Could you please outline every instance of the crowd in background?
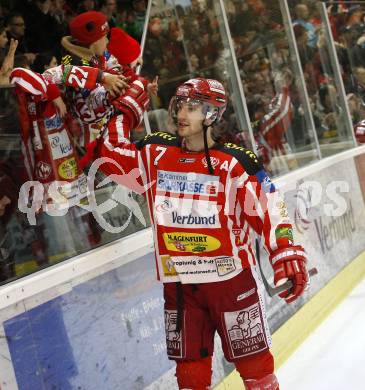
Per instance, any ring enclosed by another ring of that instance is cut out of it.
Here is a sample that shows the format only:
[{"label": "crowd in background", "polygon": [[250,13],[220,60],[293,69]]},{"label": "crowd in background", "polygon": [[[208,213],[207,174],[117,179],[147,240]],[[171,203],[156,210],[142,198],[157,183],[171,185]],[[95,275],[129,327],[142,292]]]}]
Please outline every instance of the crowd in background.
[{"label": "crowd in background", "polygon": [[[346,128],[345,106],[339,101],[339,86],[336,80],[323,18],[321,14],[321,2],[314,0],[293,0],[288,2],[292,24],[292,29],[308,94],[308,106],[299,81],[301,76],[293,61],[293,49],[289,43],[289,33],[278,2],[266,0],[225,0],[225,7],[253,130],[263,158],[267,163],[273,156],[273,152],[281,155],[313,148],[314,136],[309,130],[312,126],[308,117],[309,107],[320,144],[333,143],[351,140],[352,135]],[[220,78],[229,89],[230,78],[234,72],[225,40],[217,2],[210,0],[192,0],[190,5],[156,7],[150,19],[144,58],[145,64],[143,71],[149,75],[160,74],[159,101],[154,102],[154,108],[166,108],[170,97],[179,82],[197,75]],[[326,5],[330,20],[344,83],[355,125],[362,116],[360,100],[362,88],[361,80],[365,75],[362,69],[364,39],[361,32],[364,21],[364,8],[352,2],[343,1],[340,5]],[[238,123],[233,100],[224,116],[225,124],[221,132],[226,140],[248,145],[247,130]],[[281,110],[280,115],[287,117],[272,130],[272,118],[279,114],[274,110]],[[290,108],[283,112],[279,102],[285,101]],[[273,142],[270,130],[279,141]],[[156,115],[151,112],[150,116],[154,121]],[[274,175],[280,172],[269,168]],[[162,117],[160,110],[157,114]]]},{"label": "crowd in background", "polygon": [[328,7],[328,11],[330,19],[332,31],[334,37],[337,54],[340,62],[349,108],[354,126],[361,123],[365,116],[365,6],[360,3],[347,7],[343,4],[335,4]]},{"label": "crowd in background", "polygon": [[[17,102],[11,89],[7,88],[10,73],[14,67],[23,67],[42,73],[48,68],[59,64],[63,53],[60,42],[62,36],[69,35],[68,24],[73,17],[88,10],[98,10],[105,14],[111,27],[121,27],[140,41],[144,25],[147,1],[143,0],[131,0],[127,1],[107,0],[96,1],[92,0],[77,1],[73,0],[14,0],[0,2],[0,84],[6,86],[0,89],[0,260],[0,283],[36,270],[49,264],[75,255],[116,238],[106,232],[101,238],[101,230],[90,214],[76,207],[70,209],[65,218],[48,218],[43,212],[37,213],[37,223],[34,227],[29,222],[26,215],[17,208],[20,187],[27,180],[20,143],[20,127],[17,115]],[[123,224],[125,215],[119,210],[117,223]],[[129,234],[134,231],[132,225],[122,233]],[[107,215],[109,219],[116,215]]]},{"label": "crowd in background", "polygon": [[0,2],[0,65],[8,52],[12,38],[18,42],[14,60],[14,66],[30,68],[38,72],[43,72],[46,68],[56,65],[62,54],[60,41],[63,36],[68,35],[68,22],[76,15],[86,11],[95,10],[102,12],[107,16],[110,27],[121,27],[136,39],[140,39],[142,35],[146,11],[147,0],[81,0],[15,0]]},{"label": "crowd in background", "polygon": [[[266,0],[225,0],[225,6],[253,129],[259,133],[260,122],[270,111],[270,105],[285,83],[289,93],[290,103],[293,107],[292,136],[298,148],[311,142],[304,116],[303,98],[295,81],[299,76],[291,63],[288,37],[279,3]],[[178,83],[186,78],[198,75],[228,79],[230,70],[227,66],[227,46],[222,39],[222,21],[218,18],[217,3],[212,0],[192,0],[189,4],[172,6],[169,2],[157,1],[150,19],[144,58],[143,72],[151,76],[160,75],[160,98],[153,101],[154,108],[166,108],[170,97]],[[27,67],[39,72],[57,64],[61,55],[60,38],[68,33],[68,22],[74,15],[90,10],[99,10],[107,15],[109,25],[121,27],[137,39],[141,39],[148,0],[14,0],[0,3],[0,60],[1,68],[0,85],[6,82],[12,63],[8,56],[14,55],[14,66]],[[318,0],[294,0],[289,3],[294,33],[318,136],[320,141],[341,139],[340,131],[336,126],[344,110],[337,100],[339,86],[335,83]],[[364,28],[364,8],[351,2],[344,2],[327,6],[346,90],[351,101],[351,111],[356,122],[362,115],[361,107],[364,73],[363,69],[365,41]],[[226,134],[236,134],[239,127],[235,118],[228,117],[235,112],[228,111],[225,116],[229,124]],[[15,52],[13,40],[18,40]]]}]

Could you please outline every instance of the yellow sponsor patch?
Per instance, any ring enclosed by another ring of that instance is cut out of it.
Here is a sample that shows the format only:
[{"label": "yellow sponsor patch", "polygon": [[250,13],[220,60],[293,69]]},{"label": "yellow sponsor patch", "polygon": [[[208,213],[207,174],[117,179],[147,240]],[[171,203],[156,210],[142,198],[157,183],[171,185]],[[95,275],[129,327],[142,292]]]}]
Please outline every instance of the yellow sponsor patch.
[{"label": "yellow sponsor patch", "polygon": [[58,172],[61,178],[69,180],[72,179],[76,178],[78,172],[77,168],[77,164],[75,158],[73,157],[71,158],[66,160],[62,163],[60,165],[58,168]]},{"label": "yellow sponsor patch", "polygon": [[174,266],[174,264],[170,256],[168,255],[162,255],[161,258],[162,266],[163,268],[164,276],[176,276],[178,275]]},{"label": "yellow sponsor patch", "polygon": [[189,253],[202,253],[211,252],[221,247],[221,242],[214,237],[208,235],[202,234],[179,232],[173,232],[171,233],[163,233],[163,237],[167,250]]}]

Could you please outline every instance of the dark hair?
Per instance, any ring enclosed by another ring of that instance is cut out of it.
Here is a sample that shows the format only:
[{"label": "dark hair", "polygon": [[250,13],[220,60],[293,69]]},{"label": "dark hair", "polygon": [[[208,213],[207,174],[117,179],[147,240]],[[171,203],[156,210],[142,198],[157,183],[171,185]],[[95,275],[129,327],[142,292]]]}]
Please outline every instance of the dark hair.
[{"label": "dark hair", "polygon": [[321,85],[318,92],[320,102],[323,107],[326,107],[326,103],[325,100],[328,95],[329,95],[330,91],[330,87],[334,87],[334,85],[333,84],[325,83]]},{"label": "dark hair", "polygon": [[1,35],[4,31],[6,27],[5,26],[1,21],[0,24],[0,33]]},{"label": "dark hair", "polygon": [[303,37],[304,35],[307,31],[302,25],[298,24],[297,24],[293,26],[293,28],[296,40],[297,39]]},{"label": "dark hair", "polygon": [[356,44],[352,49],[351,54],[351,58],[354,66],[357,67],[364,67],[365,65],[365,43],[361,44]]},{"label": "dark hair", "polygon": [[21,13],[17,12],[13,12],[9,14],[8,14],[5,20],[6,27],[7,26],[9,26],[14,18],[18,18],[19,17],[23,18],[24,21],[24,17]]},{"label": "dark hair", "polygon": [[39,73],[43,73],[45,70],[45,66],[49,64],[54,56],[55,55],[51,52],[44,52],[36,55],[36,57],[31,67],[32,70]]},{"label": "dark hair", "polygon": [[28,59],[25,55],[16,55],[14,58],[14,68],[19,67],[25,68],[30,66],[30,63]]}]

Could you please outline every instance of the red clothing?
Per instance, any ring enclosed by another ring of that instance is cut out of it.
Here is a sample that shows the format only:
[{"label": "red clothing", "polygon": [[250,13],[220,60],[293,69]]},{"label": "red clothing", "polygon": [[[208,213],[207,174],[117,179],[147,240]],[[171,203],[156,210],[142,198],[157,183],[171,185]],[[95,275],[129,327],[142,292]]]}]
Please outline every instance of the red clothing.
[{"label": "red clothing", "polygon": [[[112,140],[124,138],[123,123],[123,118],[116,112],[115,108],[112,104],[112,99],[102,84],[98,83],[93,89],[86,86],[79,85],[79,88],[66,88],[64,92],[66,101],[73,118],[75,121],[74,126],[80,134],[78,141],[79,145],[86,147],[89,143],[95,139],[98,134],[104,131],[108,131],[107,124],[112,118],[117,116],[121,121],[116,127],[119,133],[111,136],[111,142],[115,145]],[[128,66],[120,65],[115,57],[106,51],[105,56],[97,57],[95,56],[89,60],[82,59],[74,55],[65,55],[62,59],[64,66],[77,65],[86,65],[98,69],[103,72],[118,74],[122,74],[129,79],[130,84],[136,80],[140,80],[146,90],[149,81],[139,76]],[[48,80],[56,84],[60,84],[62,74],[59,67],[46,70],[43,75]]]},{"label": "red clothing", "polygon": [[166,339],[168,357],[175,360],[183,359],[194,360],[213,355],[214,341],[214,336],[216,329],[220,336],[225,357],[230,362],[261,352],[267,351],[272,343],[262,299],[258,292],[256,282],[250,271],[246,271],[227,281],[213,283],[189,284],[181,286],[183,297],[183,314],[181,320],[181,331],[176,331],[178,318],[177,285],[170,283],[164,285]]},{"label": "red clothing", "polygon": [[[135,168],[142,173],[139,184],[151,185],[146,194],[148,201],[151,220],[154,228],[156,257],[159,278],[164,282],[200,283],[215,282],[232,278],[256,263],[251,241],[253,232],[264,237],[264,244],[270,254],[278,248],[292,245],[291,227],[284,202],[266,174],[253,152],[233,144],[217,145],[210,149],[211,161],[214,171],[211,176],[208,172],[206,158],[204,152],[192,153],[183,149],[178,138],[167,133],[159,132],[147,136],[137,144],[121,144],[115,149],[107,140],[97,148],[97,156],[113,158],[127,174]],[[101,166],[106,174],[122,174],[116,165],[108,162]]]},{"label": "red clothing", "polygon": [[365,120],[363,120],[361,121],[355,125],[355,130],[354,128],[356,138],[359,143],[365,143]]},{"label": "red clothing", "polygon": [[[43,184],[47,192],[50,185],[58,181],[67,182],[61,196],[54,192],[52,196],[51,191],[45,197],[48,203],[51,197],[55,202],[63,201],[66,196],[71,204],[76,203],[86,195],[86,177],[80,169],[72,137],[65,121],[61,118],[52,101],[59,96],[59,91],[56,85],[50,82],[42,75],[26,69],[16,68],[11,72],[11,83],[15,85],[19,104],[19,116],[21,127],[22,151],[29,180],[36,180]],[[89,67],[59,66],[57,70],[59,77],[59,83],[74,88],[82,85],[86,88],[94,88],[102,73],[97,69]]]},{"label": "red clothing", "polygon": [[259,129],[266,141],[272,149],[283,149],[283,145],[284,141],[283,136],[290,126],[293,118],[293,105],[292,105],[289,93],[289,89],[285,86],[280,93],[277,93],[270,103],[270,112],[264,116],[259,125]]}]

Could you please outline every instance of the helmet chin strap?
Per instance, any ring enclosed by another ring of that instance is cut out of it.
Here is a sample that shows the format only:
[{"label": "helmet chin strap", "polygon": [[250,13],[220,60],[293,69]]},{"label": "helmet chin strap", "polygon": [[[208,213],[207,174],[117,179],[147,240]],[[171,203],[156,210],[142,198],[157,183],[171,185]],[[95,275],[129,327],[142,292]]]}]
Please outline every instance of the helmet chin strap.
[{"label": "helmet chin strap", "polygon": [[214,170],[211,163],[209,150],[208,145],[207,134],[209,126],[203,123],[203,132],[204,146],[204,150],[206,157],[207,162],[208,170],[210,174],[213,174]]}]

